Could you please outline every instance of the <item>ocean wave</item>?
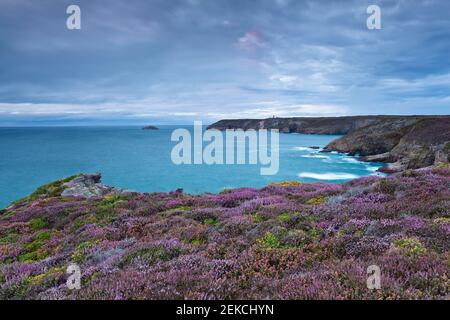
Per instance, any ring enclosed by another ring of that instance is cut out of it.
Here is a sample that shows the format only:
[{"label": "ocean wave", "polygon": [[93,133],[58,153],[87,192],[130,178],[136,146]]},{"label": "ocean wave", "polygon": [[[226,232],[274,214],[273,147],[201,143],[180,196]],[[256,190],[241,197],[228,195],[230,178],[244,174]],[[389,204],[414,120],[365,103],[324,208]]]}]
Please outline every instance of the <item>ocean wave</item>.
[{"label": "ocean wave", "polygon": [[320,180],[341,180],[354,179],[359,178],[359,176],[354,174],[346,173],[331,173],[333,172],[325,173],[320,173],[306,172],[302,172],[298,174],[299,177],[304,178],[310,178]]},{"label": "ocean wave", "polygon": [[317,152],[318,152],[322,149],[316,149],[309,147],[293,147],[292,150],[301,151]]},{"label": "ocean wave", "polygon": [[366,170],[372,172],[376,172],[379,168],[380,167],[370,166],[366,166]]},{"label": "ocean wave", "polygon": [[342,158],[342,161],[349,163],[358,163],[362,162],[356,159],[357,158],[345,157],[347,158]]},{"label": "ocean wave", "polygon": [[335,157],[331,158],[332,157],[324,156],[322,162],[338,164],[358,164],[362,163],[362,162],[354,158],[346,158],[338,157],[340,158]]},{"label": "ocean wave", "polygon": [[369,175],[371,176],[384,177],[387,175],[381,172],[374,172]]},{"label": "ocean wave", "polygon": [[330,159],[330,157],[323,155],[313,154],[309,154],[307,155],[303,155],[300,157],[305,158],[310,158],[325,159]]}]

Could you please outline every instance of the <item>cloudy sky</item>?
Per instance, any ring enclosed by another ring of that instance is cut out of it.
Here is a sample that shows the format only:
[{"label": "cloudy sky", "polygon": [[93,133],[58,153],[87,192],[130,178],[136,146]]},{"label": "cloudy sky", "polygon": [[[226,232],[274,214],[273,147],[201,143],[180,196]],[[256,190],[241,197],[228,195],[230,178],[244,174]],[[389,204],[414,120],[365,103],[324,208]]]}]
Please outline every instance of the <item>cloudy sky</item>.
[{"label": "cloudy sky", "polygon": [[[193,120],[202,120],[207,123],[224,118],[258,118],[275,116],[328,116],[370,114],[450,114],[450,0],[349,1],[247,0],[0,0],[0,125],[147,124],[189,123]],[[380,5],[382,17],[382,30],[368,30],[366,26],[367,8],[371,4]],[[81,7],[81,30],[67,30],[66,25],[66,9],[71,3]]]}]

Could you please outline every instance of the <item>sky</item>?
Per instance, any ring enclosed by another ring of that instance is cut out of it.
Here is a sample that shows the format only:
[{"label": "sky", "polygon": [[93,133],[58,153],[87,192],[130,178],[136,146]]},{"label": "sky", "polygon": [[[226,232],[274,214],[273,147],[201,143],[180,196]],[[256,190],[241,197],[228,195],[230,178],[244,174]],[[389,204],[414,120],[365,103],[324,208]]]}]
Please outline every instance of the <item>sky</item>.
[{"label": "sky", "polygon": [[[243,118],[334,116],[376,114],[450,114],[450,0],[437,0],[355,1],[250,0],[0,0],[0,126],[67,125],[188,124],[195,120],[210,123],[220,119]],[[381,30],[369,30],[366,24],[367,6],[377,4],[381,10]],[[78,5],[81,10],[81,30],[69,30],[66,26],[68,5]]]}]

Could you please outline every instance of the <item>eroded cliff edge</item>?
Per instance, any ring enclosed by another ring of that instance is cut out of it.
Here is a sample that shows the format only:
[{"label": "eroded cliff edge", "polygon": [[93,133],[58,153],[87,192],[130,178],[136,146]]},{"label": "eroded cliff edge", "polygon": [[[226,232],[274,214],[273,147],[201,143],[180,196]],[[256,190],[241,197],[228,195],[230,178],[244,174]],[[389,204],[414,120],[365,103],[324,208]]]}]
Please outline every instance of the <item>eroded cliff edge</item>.
[{"label": "eroded cliff edge", "polygon": [[335,151],[360,156],[361,160],[366,161],[387,162],[381,171],[391,173],[411,169],[421,168],[449,162],[450,154],[450,116],[355,116],[353,117],[302,118],[273,118],[260,120],[254,119],[230,120],[222,120],[209,126],[208,128],[221,130],[232,129],[278,129],[284,133],[325,134],[340,134],[345,136],[333,141],[324,148],[323,152]]}]

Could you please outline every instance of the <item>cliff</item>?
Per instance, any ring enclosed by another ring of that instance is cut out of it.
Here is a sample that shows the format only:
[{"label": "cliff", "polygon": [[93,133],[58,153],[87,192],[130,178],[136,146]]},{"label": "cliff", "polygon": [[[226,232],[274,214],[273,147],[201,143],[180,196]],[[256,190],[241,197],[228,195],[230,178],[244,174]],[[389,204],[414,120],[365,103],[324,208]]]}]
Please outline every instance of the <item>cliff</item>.
[{"label": "cliff", "polygon": [[335,151],[348,153],[352,155],[361,155],[361,160],[370,161],[388,162],[389,163],[380,170],[389,173],[410,169],[422,168],[443,163],[448,163],[450,160],[450,117],[443,117],[441,118],[412,118],[396,119],[379,121],[352,131],[343,137],[332,142],[324,148],[324,151]]},{"label": "cliff", "polygon": [[355,116],[353,117],[340,117],[296,118],[272,118],[259,120],[253,119],[221,120],[209,126],[208,129],[216,129],[220,130],[233,129],[242,129],[246,130],[251,129],[277,129],[284,133],[324,134],[337,134],[341,135],[346,134],[354,130],[378,121],[381,119],[395,119],[398,117],[392,116]]},{"label": "cliff", "polygon": [[[0,212],[0,299],[270,299],[448,299],[448,263],[450,227],[450,171],[448,167],[407,171],[384,178],[368,177],[341,184],[283,182],[260,189],[236,189],[217,194],[189,195],[179,191],[168,193],[143,193],[125,192],[103,185],[99,175],[79,175],[47,184],[28,197]],[[378,265],[382,271],[382,290],[367,289],[367,267]],[[67,268],[75,263],[81,272],[81,286],[79,290],[69,290]]]},{"label": "cliff", "polygon": [[450,140],[450,116],[358,116],[354,117],[318,118],[275,118],[260,120],[249,119],[241,120],[221,120],[208,128],[223,130],[240,128],[245,130],[252,129],[278,129],[282,132],[287,133],[322,134],[340,134],[345,136],[332,142],[324,148],[324,152],[336,151],[361,156],[361,160],[383,162],[389,163],[380,170],[388,173],[411,169],[420,168],[449,162]]}]

